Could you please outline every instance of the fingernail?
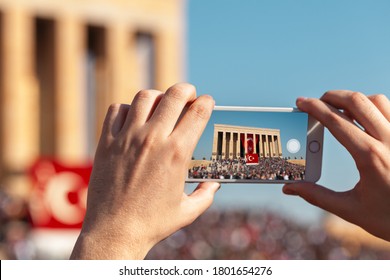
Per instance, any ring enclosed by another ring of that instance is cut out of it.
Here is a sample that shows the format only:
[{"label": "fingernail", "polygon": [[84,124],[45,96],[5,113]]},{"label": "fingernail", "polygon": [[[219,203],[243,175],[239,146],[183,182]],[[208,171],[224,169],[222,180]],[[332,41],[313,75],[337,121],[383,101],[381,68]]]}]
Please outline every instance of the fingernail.
[{"label": "fingernail", "polygon": [[306,98],[308,97],[298,97],[296,100],[296,104],[299,108],[299,104],[300,106],[302,102],[308,99]]},{"label": "fingernail", "polygon": [[289,195],[298,195],[298,194],[295,189],[296,188],[290,188],[292,187],[285,186],[283,189],[283,193]]}]

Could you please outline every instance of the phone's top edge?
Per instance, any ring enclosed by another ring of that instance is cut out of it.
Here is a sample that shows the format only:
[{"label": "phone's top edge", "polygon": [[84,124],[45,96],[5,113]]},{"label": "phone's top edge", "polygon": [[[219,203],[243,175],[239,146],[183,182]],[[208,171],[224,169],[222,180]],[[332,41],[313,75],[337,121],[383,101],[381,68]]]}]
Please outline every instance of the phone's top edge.
[{"label": "phone's top edge", "polygon": [[266,112],[301,112],[298,108],[288,107],[257,107],[237,106],[214,106],[214,110],[219,111],[247,111]]}]

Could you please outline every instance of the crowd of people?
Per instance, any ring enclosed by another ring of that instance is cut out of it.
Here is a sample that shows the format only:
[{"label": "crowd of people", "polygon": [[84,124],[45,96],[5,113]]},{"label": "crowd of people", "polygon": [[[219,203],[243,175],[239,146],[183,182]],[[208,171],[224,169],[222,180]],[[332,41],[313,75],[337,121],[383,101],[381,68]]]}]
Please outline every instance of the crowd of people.
[{"label": "crowd of people", "polygon": [[[329,235],[322,225],[312,226],[301,225],[291,220],[272,212],[259,209],[242,209],[230,210],[211,208],[200,217],[191,225],[182,229],[158,244],[149,253],[145,259],[390,259],[390,251],[386,250],[382,251],[352,243],[348,244]],[[34,245],[29,238],[32,229],[29,223],[27,207],[23,201],[0,191],[0,259],[29,259],[39,257],[34,251]],[[51,256],[39,256],[43,259]]]},{"label": "crowd of people", "polygon": [[[390,251],[385,248],[373,249],[351,239],[347,236],[330,236],[323,226],[303,226],[281,216],[259,209],[231,210],[209,210],[215,194],[220,188],[220,183],[213,181],[200,183],[192,193],[186,195],[182,176],[175,176],[186,172],[188,155],[192,153],[216,103],[209,95],[196,98],[195,88],[187,84],[176,84],[163,95],[157,91],[143,91],[138,94],[131,105],[113,105],[109,108],[103,127],[88,188],[88,203],[82,229],[71,254],[71,259],[141,259],[145,258],[152,259],[390,259]],[[291,182],[283,186],[283,192],[288,195],[299,196],[307,201],[356,225],[384,240],[390,241],[390,224],[386,222],[390,214],[389,197],[390,182],[386,179],[390,166],[388,162],[390,126],[390,102],[385,95],[366,96],[360,93],[348,91],[328,91],[321,99],[297,98],[297,107],[320,121],[349,151],[356,163],[360,177],[354,188],[344,192],[337,192],[314,183]],[[261,159],[258,165],[250,166],[242,159],[218,161],[190,170],[190,177],[240,178],[245,179],[256,178],[274,180],[278,178],[304,179],[304,167],[280,158]],[[5,258],[25,259],[33,256],[29,240],[28,210],[24,201],[0,192],[0,257]],[[354,124],[355,119],[365,130]],[[169,166],[169,168],[152,168],[156,166]],[[160,155],[156,163],[155,153]],[[146,179],[145,174],[154,174]]]},{"label": "crowd of people", "polygon": [[245,159],[241,158],[231,159],[214,159],[208,164],[195,165],[188,170],[188,178],[199,179],[237,179],[260,180],[304,180],[305,176],[305,166],[303,165],[293,163],[284,158],[274,157],[272,158],[259,158],[259,163],[255,165],[248,165]]},{"label": "crowd of people", "polygon": [[226,210],[210,209],[191,225],[181,230],[155,246],[147,255],[146,259],[237,259],[241,260],[252,259],[269,259],[273,260],[284,259],[333,259],[337,260],[344,259],[390,259],[390,250],[379,250],[354,242],[352,237],[348,242],[329,235],[323,225],[302,225],[273,212],[257,209]]},{"label": "crowd of people", "polygon": [[31,226],[29,222],[28,208],[25,200],[19,197],[10,195],[0,189],[0,259],[30,259],[34,256],[33,251],[33,244],[29,241],[28,236],[31,230]]}]

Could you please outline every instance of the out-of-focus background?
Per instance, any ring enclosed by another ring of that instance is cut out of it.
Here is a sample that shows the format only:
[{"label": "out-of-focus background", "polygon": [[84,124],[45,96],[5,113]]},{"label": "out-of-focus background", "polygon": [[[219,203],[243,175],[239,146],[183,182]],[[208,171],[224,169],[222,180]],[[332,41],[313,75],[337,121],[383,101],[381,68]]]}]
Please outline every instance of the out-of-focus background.
[{"label": "out-of-focus background", "polygon": [[[218,105],[293,106],[296,97],[302,95],[318,97],[330,88],[349,88],[370,93],[380,92],[388,94],[390,70],[390,4],[386,1],[297,1],[115,0],[55,1],[51,0],[0,0],[0,259],[67,259],[80,229],[85,209],[86,188],[103,117],[110,103],[129,103],[136,92],[143,88],[155,88],[163,91],[176,82],[188,81],[196,85],[199,93],[212,93]],[[218,193],[213,206],[193,224],[158,244],[148,255],[147,259],[390,259],[390,244],[374,237],[360,229],[297,198],[284,196],[279,185],[224,185]],[[324,148],[323,176],[320,183],[337,190],[346,190],[359,180],[353,161],[341,146],[327,132]],[[196,186],[188,185],[185,190],[189,192]]]}]

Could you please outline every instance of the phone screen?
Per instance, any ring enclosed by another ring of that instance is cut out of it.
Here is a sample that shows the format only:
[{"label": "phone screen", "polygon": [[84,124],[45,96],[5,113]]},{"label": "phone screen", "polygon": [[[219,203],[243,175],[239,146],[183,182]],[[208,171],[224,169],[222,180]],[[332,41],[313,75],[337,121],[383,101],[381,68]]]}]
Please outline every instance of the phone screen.
[{"label": "phone screen", "polygon": [[207,179],[230,182],[235,181],[262,180],[272,181],[305,180],[307,129],[308,125],[308,114],[301,112],[269,112],[247,111],[220,111],[214,110],[194,152],[188,171],[188,181],[202,179]]}]

